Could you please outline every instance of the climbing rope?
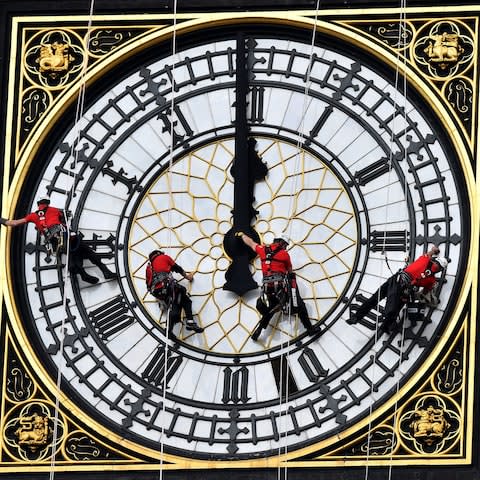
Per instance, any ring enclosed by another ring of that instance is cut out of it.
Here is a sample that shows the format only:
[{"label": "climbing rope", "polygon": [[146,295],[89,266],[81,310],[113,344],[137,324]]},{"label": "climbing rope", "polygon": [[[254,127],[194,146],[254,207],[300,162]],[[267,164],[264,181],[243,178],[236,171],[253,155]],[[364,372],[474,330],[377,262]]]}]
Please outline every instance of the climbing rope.
[{"label": "climbing rope", "polygon": [[[396,385],[396,396],[393,419],[391,447],[388,479],[391,480],[393,465],[393,453],[395,446],[395,435],[397,418],[398,398],[398,394],[400,386],[400,377],[398,375]],[[397,371],[401,366],[403,361],[405,338],[405,321],[407,320],[408,308],[408,304],[404,306],[404,307],[401,313],[401,323],[402,327],[401,332],[400,353]],[[403,112],[404,116],[404,123],[406,127],[407,121],[406,105],[407,103],[407,72],[406,55],[403,55],[403,86],[404,108]],[[400,39],[406,38],[405,34],[406,28],[406,0],[401,0],[400,15]],[[407,257],[407,234],[408,228],[406,228],[404,242],[405,248],[404,253],[406,262],[408,262]],[[407,149],[405,145],[403,150],[404,158],[404,168],[407,169]],[[404,174],[404,191],[406,196],[408,185],[406,171]],[[401,45],[399,44],[399,50]]]},{"label": "climbing rope", "polygon": [[[313,64],[313,55],[315,47],[316,36],[318,24],[318,17],[320,6],[320,0],[316,0],[316,5],[310,45],[309,60],[305,80],[305,86],[303,96],[303,102],[301,120],[296,146],[295,164],[294,173],[294,180],[291,185],[291,190],[289,198],[288,215],[287,233],[290,240],[292,232],[292,218],[294,217],[297,199],[298,186],[298,182],[300,167],[302,146],[304,142],[305,132],[305,118],[308,106],[309,99],[308,95],[312,84],[311,75]],[[284,441],[282,445],[280,432],[280,438],[278,452],[278,457],[277,480],[281,480],[281,455],[288,455],[288,424],[287,419],[289,396],[289,376],[290,344],[290,336],[287,336],[287,341],[281,345],[280,352],[280,366],[279,419],[284,411],[284,422],[283,433]],[[289,297],[288,302],[288,324],[291,328],[292,320],[291,302]],[[284,473],[283,480],[288,480],[288,463],[285,457],[283,471]],[[285,386],[282,384],[285,377]]]},{"label": "climbing rope", "polygon": [[315,46],[317,28],[318,26],[318,14],[320,7],[320,0],[317,0],[316,3],[314,21],[312,29],[308,66],[305,79],[305,85],[303,97],[303,102],[300,126],[299,125],[296,147],[295,161],[294,176],[294,180],[291,186],[291,193],[289,197],[288,234],[290,238],[292,230],[292,223],[291,221],[293,217],[297,199],[296,193],[298,192],[298,181],[299,175],[296,173],[301,171],[300,166],[302,146],[304,142],[305,134],[305,118],[308,107],[308,94],[310,90],[312,82],[311,78],[311,74],[313,66],[313,54]]},{"label": "climbing rope", "polygon": [[[173,9],[173,23],[172,46],[172,68],[171,81],[172,85],[170,107],[170,113],[172,120],[170,123],[170,135],[169,156],[168,169],[166,173],[167,178],[169,205],[167,216],[168,228],[168,246],[171,247],[172,243],[172,221],[174,204],[172,184],[172,174],[174,141],[174,127],[175,123],[173,119],[175,103],[175,61],[177,33],[177,0],[174,0]],[[162,401],[161,422],[160,445],[159,480],[163,480],[164,443],[166,412],[166,397],[168,364],[168,354],[169,346],[167,340],[164,343],[164,363],[162,385]],[[165,336],[167,337],[170,330],[170,316],[173,302],[169,302],[169,307],[166,313]]]},{"label": "climbing rope", "polygon": [[[396,112],[398,106],[397,97],[399,82],[399,77],[401,48],[406,22],[406,0],[400,0],[399,26],[398,30],[396,63],[395,74],[395,90],[393,104],[393,111]],[[393,158],[393,148],[395,129],[396,115],[393,115],[392,126],[390,140],[389,164],[387,186],[387,196],[385,213],[383,242],[382,247],[382,253],[385,257],[385,261],[391,275],[396,274],[391,269],[388,261],[386,245],[387,235],[386,236],[389,211],[388,212],[390,193],[390,182],[392,170]],[[372,422],[373,402],[371,402],[369,412],[369,418],[366,453],[365,480],[368,480]],[[403,107],[404,121],[406,125],[407,82],[406,75],[406,59],[404,54],[403,59],[403,99],[404,103]],[[403,353],[405,333],[406,307],[401,312],[402,316],[401,321],[402,328],[401,332],[400,353],[398,368],[400,368],[403,358]],[[377,345],[378,337],[380,295],[380,289],[378,289],[377,305],[375,323],[375,340],[374,345]],[[373,353],[372,381],[371,385],[370,396],[373,397],[375,382],[376,360],[377,353],[375,349]],[[391,478],[394,444],[395,428],[392,428],[392,434],[389,471],[389,479]],[[404,242],[404,255],[406,258],[407,250],[407,234],[408,228],[406,228]],[[404,192],[407,193],[407,176],[404,174]],[[396,385],[396,394],[399,390],[400,379],[398,377]],[[404,161],[406,166],[407,149],[404,147],[403,151],[405,156]],[[394,410],[397,411],[397,404],[398,400],[396,400]],[[394,423],[396,418],[394,413]]]},{"label": "climbing rope", "polygon": [[[54,480],[56,461],[56,447],[58,439],[60,400],[62,372],[64,365],[64,356],[65,324],[68,316],[67,307],[67,291],[71,283],[69,268],[70,260],[70,250],[71,220],[64,208],[64,217],[66,230],[64,233],[66,237],[65,245],[58,248],[65,248],[65,269],[62,278],[62,307],[65,314],[62,318],[60,331],[59,360],[57,372],[55,395],[55,403],[52,438],[52,452],[50,466],[49,479]],[[86,36],[85,37],[85,59],[83,64],[79,81],[80,85],[77,99],[74,123],[74,140],[73,145],[78,145],[81,134],[79,126],[81,118],[83,117],[86,87],[86,74],[88,66],[88,52],[92,25],[95,0],[90,0],[90,5]],[[73,151],[74,160],[71,170],[72,184],[66,195],[66,199],[65,206],[69,206],[75,194],[77,174],[75,172],[79,155],[78,150]],[[56,252],[56,259],[60,274],[62,269],[62,255],[61,250]]]}]

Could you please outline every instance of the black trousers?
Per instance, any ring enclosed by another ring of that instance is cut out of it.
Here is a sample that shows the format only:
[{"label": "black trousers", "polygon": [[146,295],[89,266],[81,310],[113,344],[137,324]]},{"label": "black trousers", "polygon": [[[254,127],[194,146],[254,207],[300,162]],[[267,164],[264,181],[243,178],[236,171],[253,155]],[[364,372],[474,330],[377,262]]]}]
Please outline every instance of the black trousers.
[{"label": "black trousers", "polygon": [[295,289],[295,302],[293,302],[293,298],[291,297],[292,291],[279,284],[277,288],[273,286],[268,286],[264,288],[264,293],[257,301],[256,307],[260,314],[262,315],[259,324],[257,328],[263,329],[267,327],[271,319],[275,313],[281,310],[290,302],[290,312],[293,314],[298,314],[300,320],[307,331],[311,331],[313,328],[309,318],[306,306],[299,292],[298,288]]},{"label": "black trousers", "polygon": [[169,309],[169,327],[168,334],[171,334],[175,323],[181,322],[181,314],[183,309],[187,320],[193,320],[192,305],[192,301],[185,287],[179,284],[175,281],[172,285],[167,288],[167,294],[161,293],[165,290],[160,290],[151,292],[156,298],[166,303]]},{"label": "black trousers", "polygon": [[375,293],[361,304],[356,313],[357,321],[363,318],[373,307],[377,307],[379,301],[386,298],[386,300],[383,320],[386,327],[392,326],[396,321],[401,310],[405,303],[404,296],[405,286],[402,282],[401,278],[399,274],[395,274],[382,284]]}]

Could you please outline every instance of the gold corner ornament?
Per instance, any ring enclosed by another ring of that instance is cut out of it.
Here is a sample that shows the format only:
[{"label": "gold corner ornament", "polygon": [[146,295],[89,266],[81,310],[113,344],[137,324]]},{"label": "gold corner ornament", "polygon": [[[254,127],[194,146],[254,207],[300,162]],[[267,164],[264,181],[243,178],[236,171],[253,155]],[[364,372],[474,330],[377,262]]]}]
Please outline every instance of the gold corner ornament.
[{"label": "gold corner ornament", "polygon": [[441,69],[445,69],[452,64],[457,64],[460,60],[461,55],[466,51],[459,43],[459,34],[443,32],[432,36],[432,40],[429,42],[428,47],[424,50],[429,59],[430,63],[436,63]]},{"label": "gold corner ornament", "polygon": [[415,420],[410,425],[413,432],[413,437],[418,440],[430,446],[440,441],[446,436],[451,425],[446,419],[443,407],[436,407],[429,402],[427,408],[421,408],[414,411]]},{"label": "gold corner ornament", "polygon": [[470,26],[466,23],[457,19],[453,20],[432,21],[426,23],[423,27],[419,28],[417,36],[412,46],[412,58],[423,72],[433,80],[445,80],[463,74],[472,64],[475,52],[474,41],[474,34]]},{"label": "gold corner ornament", "polygon": [[15,431],[15,436],[17,437],[18,445],[33,452],[43,448],[49,443],[49,438],[52,433],[52,428],[50,425],[51,421],[49,416],[35,414],[34,415],[21,417],[19,421],[20,426]]},{"label": "gold corner ornament", "polygon": [[49,459],[57,450],[60,446],[67,429],[65,420],[61,414],[56,418],[58,435],[54,439],[54,405],[40,400],[34,400],[27,403],[18,405],[9,411],[7,415],[3,433],[5,447],[9,454],[18,461],[41,461]]},{"label": "gold corner ornament", "polygon": [[74,59],[74,58],[69,52],[70,45],[65,43],[54,41],[53,43],[41,45],[40,50],[40,54],[38,59],[39,67],[39,71],[44,74],[53,76],[54,77],[60,73],[68,71],[71,63]]},{"label": "gold corner ornament", "polygon": [[41,87],[52,89],[62,88],[71,83],[77,78],[81,71],[86,60],[84,41],[79,35],[72,30],[57,30],[44,30],[33,36],[26,45],[25,60],[25,66],[26,74],[32,84]]},{"label": "gold corner ornament", "polygon": [[450,451],[458,442],[460,438],[461,413],[457,404],[449,397],[433,393],[422,395],[413,399],[406,407],[400,416],[400,436],[406,448],[414,452],[422,454],[439,454],[443,452]]}]

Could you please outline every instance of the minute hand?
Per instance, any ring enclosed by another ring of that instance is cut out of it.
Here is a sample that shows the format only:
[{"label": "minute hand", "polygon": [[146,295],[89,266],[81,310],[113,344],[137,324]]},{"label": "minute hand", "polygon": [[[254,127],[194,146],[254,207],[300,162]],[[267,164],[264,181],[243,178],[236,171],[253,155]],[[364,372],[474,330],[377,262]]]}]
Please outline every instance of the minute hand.
[{"label": "minute hand", "polygon": [[235,154],[231,172],[234,179],[233,228],[225,235],[224,242],[225,250],[232,260],[226,274],[226,282],[223,288],[241,295],[248,291],[257,287],[249,267],[250,262],[256,254],[234,236],[235,232],[243,231],[258,241],[258,235],[251,226],[252,220],[257,213],[253,206],[254,198],[254,184],[256,180],[266,177],[267,169],[255,150],[255,140],[249,137],[247,118],[248,72],[248,63],[246,58],[245,37],[240,33],[237,38],[236,76],[235,123]]}]

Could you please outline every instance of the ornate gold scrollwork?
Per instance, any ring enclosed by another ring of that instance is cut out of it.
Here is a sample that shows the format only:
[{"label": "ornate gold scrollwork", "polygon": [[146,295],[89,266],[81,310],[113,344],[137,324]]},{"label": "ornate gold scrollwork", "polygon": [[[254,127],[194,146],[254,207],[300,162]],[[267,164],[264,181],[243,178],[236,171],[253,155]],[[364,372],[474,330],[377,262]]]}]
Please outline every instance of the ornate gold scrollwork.
[{"label": "ornate gold scrollwork", "polygon": [[398,446],[398,442],[397,435],[391,427],[386,425],[383,425],[369,433],[367,438],[364,443],[361,444],[358,449],[353,449],[354,453],[367,454],[370,456],[385,456],[392,455]]}]

